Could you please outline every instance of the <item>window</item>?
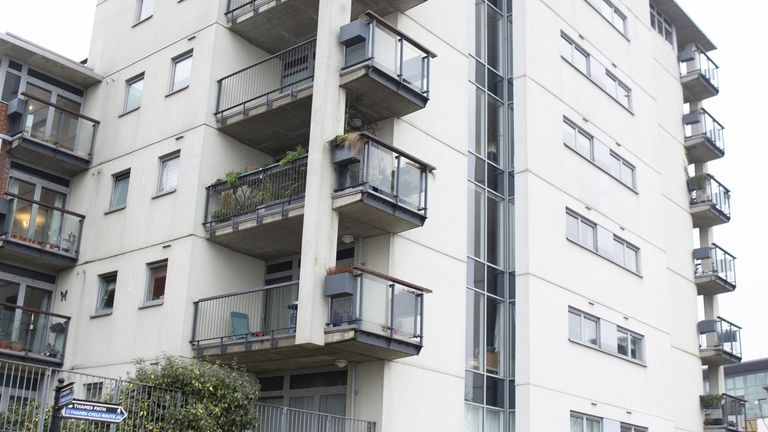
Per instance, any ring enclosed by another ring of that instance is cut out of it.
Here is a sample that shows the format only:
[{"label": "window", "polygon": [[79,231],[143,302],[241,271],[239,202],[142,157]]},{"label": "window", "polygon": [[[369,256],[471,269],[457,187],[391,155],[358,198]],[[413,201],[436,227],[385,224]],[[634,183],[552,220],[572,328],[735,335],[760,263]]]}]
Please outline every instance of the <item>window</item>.
[{"label": "window", "polygon": [[154,7],[154,0],[138,0],[137,10],[136,23],[139,23],[151,17],[153,13]]},{"label": "window", "polygon": [[613,151],[608,146],[579,127],[572,121],[564,116],[563,121],[563,143],[602,169],[615,178],[631,188],[635,190],[635,167]]},{"label": "window", "polygon": [[567,212],[566,216],[567,224],[567,238],[591,250],[596,250],[596,226],[593,222],[589,221],[574,213]]},{"label": "window", "polygon": [[595,317],[585,314],[577,310],[571,309],[569,312],[569,338],[576,341],[586,343],[595,346],[599,346],[599,319]]},{"label": "window", "polygon": [[145,303],[159,303],[164,300],[167,274],[167,261],[160,261],[162,262],[153,263],[147,265],[148,273],[148,279],[145,299]]},{"label": "window", "polygon": [[665,17],[662,14],[653,4],[650,4],[650,16],[652,28],[658,32],[670,45],[675,46],[675,42],[674,27],[670,21]]},{"label": "window", "polygon": [[157,194],[169,193],[176,190],[178,178],[180,155],[178,152],[160,158],[160,167],[157,190]]},{"label": "window", "polygon": [[626,35],[626,17],[610,0],[588,0],[589,3],[609,22],[618,30],[622,33]]},{"label": "window", "polygon": [[105,275],[99,276],[99,291],[96,312],[99,313],[107,313],[113,311],[116,288],[117,272]]},{"label": "window", "polygon": [[18,97],[20,88],[21,80],[21,76],[9,70],[6,72],[4,84],[2,92],[2,101],[9,102]]},{"label": "window", "polygon": [[635,334],[628,330],[619,327],[617,330],[617,354],[628,357],[639,361],[643,361],[643,337],[639,335]]},{"label": "window", "polygon": [[173,60],[170,92],[172,93],[188,87],[190,83],[192,68],[192,52],[190,51],[174,58]]},{"label": "window", "polygon": [[110,210],[115,210],[123,208],[127,205],[127,198],[130,176],[130,171],[122,173],[113,176],[113,187],[110,205]]},{"label": "window", "polygon": [[630,244],[618,237],[614,236],[614,260],[620,265],[633,272],[638,272],[638,248]]},{"label": "window", "polygon": [[125,113],[138,109],[140,107],[143,89],[144,73],[125,82],[127,87],[124,108]]},{"label": "window", "polygon": [[606,71],[606,91],[621,104],[629,110],[631,107],[631,90],[617,78],[612,74]]},{"label": "window", "polygon": [[622,423],[621,425],[620,432],[646,432],[649,430],[646,428],[640,427],[626,424]]},{"label": "window", "polygon": [[570,432],[601,432],[602,428],[602,419],[577,413],[572,412],[570,419],[571,426],[570,428]]},{"label": "window", "polygon": [[561,34],[561,56],[584,74],[589,75],[589,54],[570,39],[563,34]]},{"label": "window", "polygon": [[83,384],[83,388],[85,395],[85,400],[103,400],[104,382],[92,382]]}]

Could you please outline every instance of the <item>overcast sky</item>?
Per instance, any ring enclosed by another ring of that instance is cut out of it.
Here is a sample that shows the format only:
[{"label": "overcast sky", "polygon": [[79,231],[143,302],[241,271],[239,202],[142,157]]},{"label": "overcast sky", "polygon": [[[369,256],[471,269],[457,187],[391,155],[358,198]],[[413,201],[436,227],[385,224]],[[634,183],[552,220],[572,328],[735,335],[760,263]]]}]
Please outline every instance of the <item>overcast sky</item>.
[{"label": "overcast sky", "polygon": [[[762,54],[765,37],[760,36],[768,13],[768,0],[743,0],[736,2],[725,2],[721,0],[676,0],[719,48],[711,56],[720,66],[720,95],[705,102],[706,108],[725,126],[726,157],[710,164],[710,171],[733,192],[732,222],[715,229],[716,242],[737,256],[738,287],[736,293],[719,296],[722,316],[744,327],[743,342],[744,359],[768,357],[768,287],[765,280],[768,273],[768,257],[763,264],[762,252],[768,248],[768,237],[764,223],[768,223],[768,144],[763,126],[768,127],[768,114],[759,107],[768,100],[768,86],[762,79],[768,69],[768,57]],[[14,33],[77,61],[87,58],[96,0],[27,0],[19,2],[5,2],[0,19],[0,31]],[[767,185],[752,181],[765,174]]]}]

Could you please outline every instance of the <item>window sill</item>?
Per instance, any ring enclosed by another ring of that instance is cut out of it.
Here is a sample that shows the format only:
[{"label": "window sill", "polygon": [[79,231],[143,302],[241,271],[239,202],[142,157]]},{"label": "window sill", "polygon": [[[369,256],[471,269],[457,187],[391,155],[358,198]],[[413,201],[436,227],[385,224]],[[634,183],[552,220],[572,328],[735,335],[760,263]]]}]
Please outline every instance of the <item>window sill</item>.
[{"label": "window sill", "polygon": [[647,367],[647,364],[638,360],[633,359],[601,348],[597,346],[585,343],[581,341],[576,340],[569,337],[569,341],[575,344],[583,346],[612,356],[623,360],[642,367]]},{"label": "window sill", "polygon": [[155,199],[160,198],[174,193],[178,190],[174,188],[174,189],[162,192],[159,192],[152,196],[151,199]]},{"label": "window sill", "polygon": [[132,28],[134,28],[147,21],[153,17],[153,14],[152,14],[141,20],[137,22],[132,25]]},{"label": "window sill", "polygon": [[125,209],[128,206],[124,205],[123,206],[110,209],[104,212],[104,215],[106,215],[118,212]]},{"label": "window sill", "polygon": [[153,300],[155,301],[150,301],[146,302],[140,306],[139,307],[138,309],[146,309],[154,307],[162,306],[164,304],[164,300]]},{"label": "window sill", "polygon": [[567,241],[589,252],[602,258],[620,268],[640,278],[644,277],[638,272],[629,269],[621,265],[615,261],[601,254],[596,251],[585,246],[567,237],[566,236]]},{"label": "window sill", "polygon": [[113,312],[112,310],[108,310],[110,311],[106,311],[98,312],[90,316],[90,319],[102,318],[103,317],[111,316]]},{"label": "window sill", "polygon": [[137,107],[127,111],[125,111],[119,115],[118,114],[118,118],[122,118],[122,117],[137,111],[141,108],[139,107],[141,106]]},{"label": "window sill", "polygon": [[593,161],[586,157],[575,149],[570,146],[564,142],[563,145],[579,156],[583,159],[587,161],[591,164],[605,173],[610,177],[615,180],[620,184],[628,189],[637,195],[639,195],[639,191],[636,189],[628,185],[616,177],[607,170]]},{"label": "window sill", "polygon": [[188,85],[186,85],[178,89],[172,91],[165,95],[165,97],[169,97],[179,93],[189,88],[190,86]]}]

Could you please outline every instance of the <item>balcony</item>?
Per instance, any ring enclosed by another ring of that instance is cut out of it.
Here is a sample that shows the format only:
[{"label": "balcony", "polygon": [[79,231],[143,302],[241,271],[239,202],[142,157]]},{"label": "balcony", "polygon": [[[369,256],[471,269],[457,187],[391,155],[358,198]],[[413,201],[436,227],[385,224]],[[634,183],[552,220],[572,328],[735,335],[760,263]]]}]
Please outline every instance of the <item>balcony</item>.
[{"label": "balcony", "polygon": [[327,432],[340,431],[351,432],[376,432],[376,422],[352,419],[323,413],[307,411],[256,402],[254,409],[260,420],[259,424],[252,432]]},{"label": "balcony", "polygon": [[427,217],[427,175],[434,167],[396,148],[384,143],[372,135],[365,133],[360,133],[346,142],[332,147],[332,159],[337,167],[337,188],[334,194],[333,207],[340,215],[339,226],[339,235],[351,235],[358,238],[365,238],[388,233],[398,233],[424,225]]},{"label": "balcony", "polygon": [[62,364],[66,343],[70,317],[51,313],[0,301],[0,356],[21,358],[38,363],[51,363]]},{"label": "balcony", "polygon": [[344,64],[341,73],[341,86],[348,91],[352,108],[370,124],[387,118],[404,116],[424,108],[429,100],[430,61],[435,55],[417,42],[400,32],[394,27],[373,13],[366,13],[364,17],[343,26],[340,31],[340,42],[345,48]]},{"label": "balcony", "polygon": [[736,432],[743,432],[747,431],[746,422],[746,400],[726,394],[720,395],[705,395],[701,397],[703,411],[704,413],[704,430],[709,431]]},{"label": "balcony", "polygon": [[22,93],[23,98],[16,99],[10,102],[8,110],[9,126],[9,134],[13,139],[9,152],[17,160],[70,177],[74,176],[86,170],[90,165],[95,133],[99,123],[98,121],[35,97],[27,93]]},{"label": "balcony", "polygon": [[[226,18],[231,30],[249,42],[271,53],[277,52],[316,36],[319,4],[317,0],[228,0]],[[352,5],[352,16],[358,16],[368,10],[380,15],[388,15],[398,11],[403,12],[422,3],[427,0],[353,0]]]},{"label": "balcony", "polygon": [[695,267],[695,281],[699,295],[709,295],[709,296],[733,292],[736,288],[735,257],[717,245],[713,243],[712,246],[699,248],[694,250],[693,255]]},{"label": "balcony", "polygon": [[191,344],[196,356],[226,361],[235,360],[248,369],[260,372],[298,368],[327,367],[338,359],[353,361],[389,360],[418,355],[423,344],[423,295],[432,291],[360,266],[343,273],[327,276],[324,291],[330,302],[329,320],[325,327],[325,345],[296,344],[295,337],[298,309],[298,281],[268,286],[248,291],[205,298],[194,303],[195,314]]},{"label": "balcony", "polygon": [[78,257],[82,226],[85,216],[48,204],[8,192],[5,192],[6,199],[0,200],[0,260],[31,269],[55,273],[75,266]]},{"label": "balcony", "polygon": [[209,240],[233,250],[262,259],[268,259],[300,254],[303,225],[304,197],[306,182],[307,157],[306,155],[289,164],[283,165],[278,163],[262,169],[243,174],[233,181],[221,180],[206,188],[206,211],[204,224]]},{"label": "balcony", "polygon": [[313,39],[267,58],[254,65],[220,79],[218,83],[217,109],[215,114],[220,131],[229,135],[245,144],[252,146],[273,156],[277,156],[291,149],[300,143],[308,143],[311,114],[316,41]]},{"label": "balcony", "polygon": [[722,318],[718,317],[717,319],[698,322],[698,328],[700,348],[700,355],[703,365],[708,366],[720,366],[740,363],[741,359],[741,352],[740,327]]},{"label": "balcony", "polygon": [[679,56],[681,75],[681,81],[685,103],[698,102],[717,95],[719,91],[718,65],[700,48],[681,50]]},{"label": "balcony", "polygon": [[723,157],[725,153],[724,140],[724,127],[709,113],[703,109],[685,115],[683,119],[684,123],[686,153],[689,164],[708,162]]},{"label": "balcony", "polygon": [[705,228],[714,226],[729,222],[731,217],[730,191],[712,176],[708,174],[699,174],[689,179],[690,197],[690,207],[694,228]]}]

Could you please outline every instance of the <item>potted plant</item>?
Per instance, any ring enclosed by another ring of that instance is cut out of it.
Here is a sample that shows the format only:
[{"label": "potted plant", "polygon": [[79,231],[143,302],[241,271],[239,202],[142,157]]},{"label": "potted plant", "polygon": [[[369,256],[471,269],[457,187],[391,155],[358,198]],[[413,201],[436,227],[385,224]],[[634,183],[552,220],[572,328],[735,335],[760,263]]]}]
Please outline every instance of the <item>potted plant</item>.
[{"label": "potted plant", "polygon": [[328,142],[332,150],[332,162],[336,165],[346,165],[360,162],[363,152],[365,141],[364,136],[359,132],[349,132],[336,136]]},{"label": "potted plant", "polygon": [[688,188],[689,192],[700,191],[706,191],[709,180],[709,176],[706,174],[697,174],[688,178]]},{"label": "potted plant", "polygon": [[349,266],[340,266],[338,267],[332,267],[327,270],[324,285],[324,293],[326,297],[333,298],[354,295],[356,286],[356,279],[353,273],[353,268]]},{"label": "potted plant", "polygon": [[722,396],[718,394],[709,394],[705,395],[700,395],[700,401],[702,409],[717,409],[721,407]]},{"label": "potted plant", "polygon": [[7,332],[3,331],[0,331],[0,349],[9,349],[10,343]]},{"label": "potted plant", "polygon": [[19,352],[23,350],[24,345],[22,341],[15,340],[10,342],[10,348],[12,351]]}]

